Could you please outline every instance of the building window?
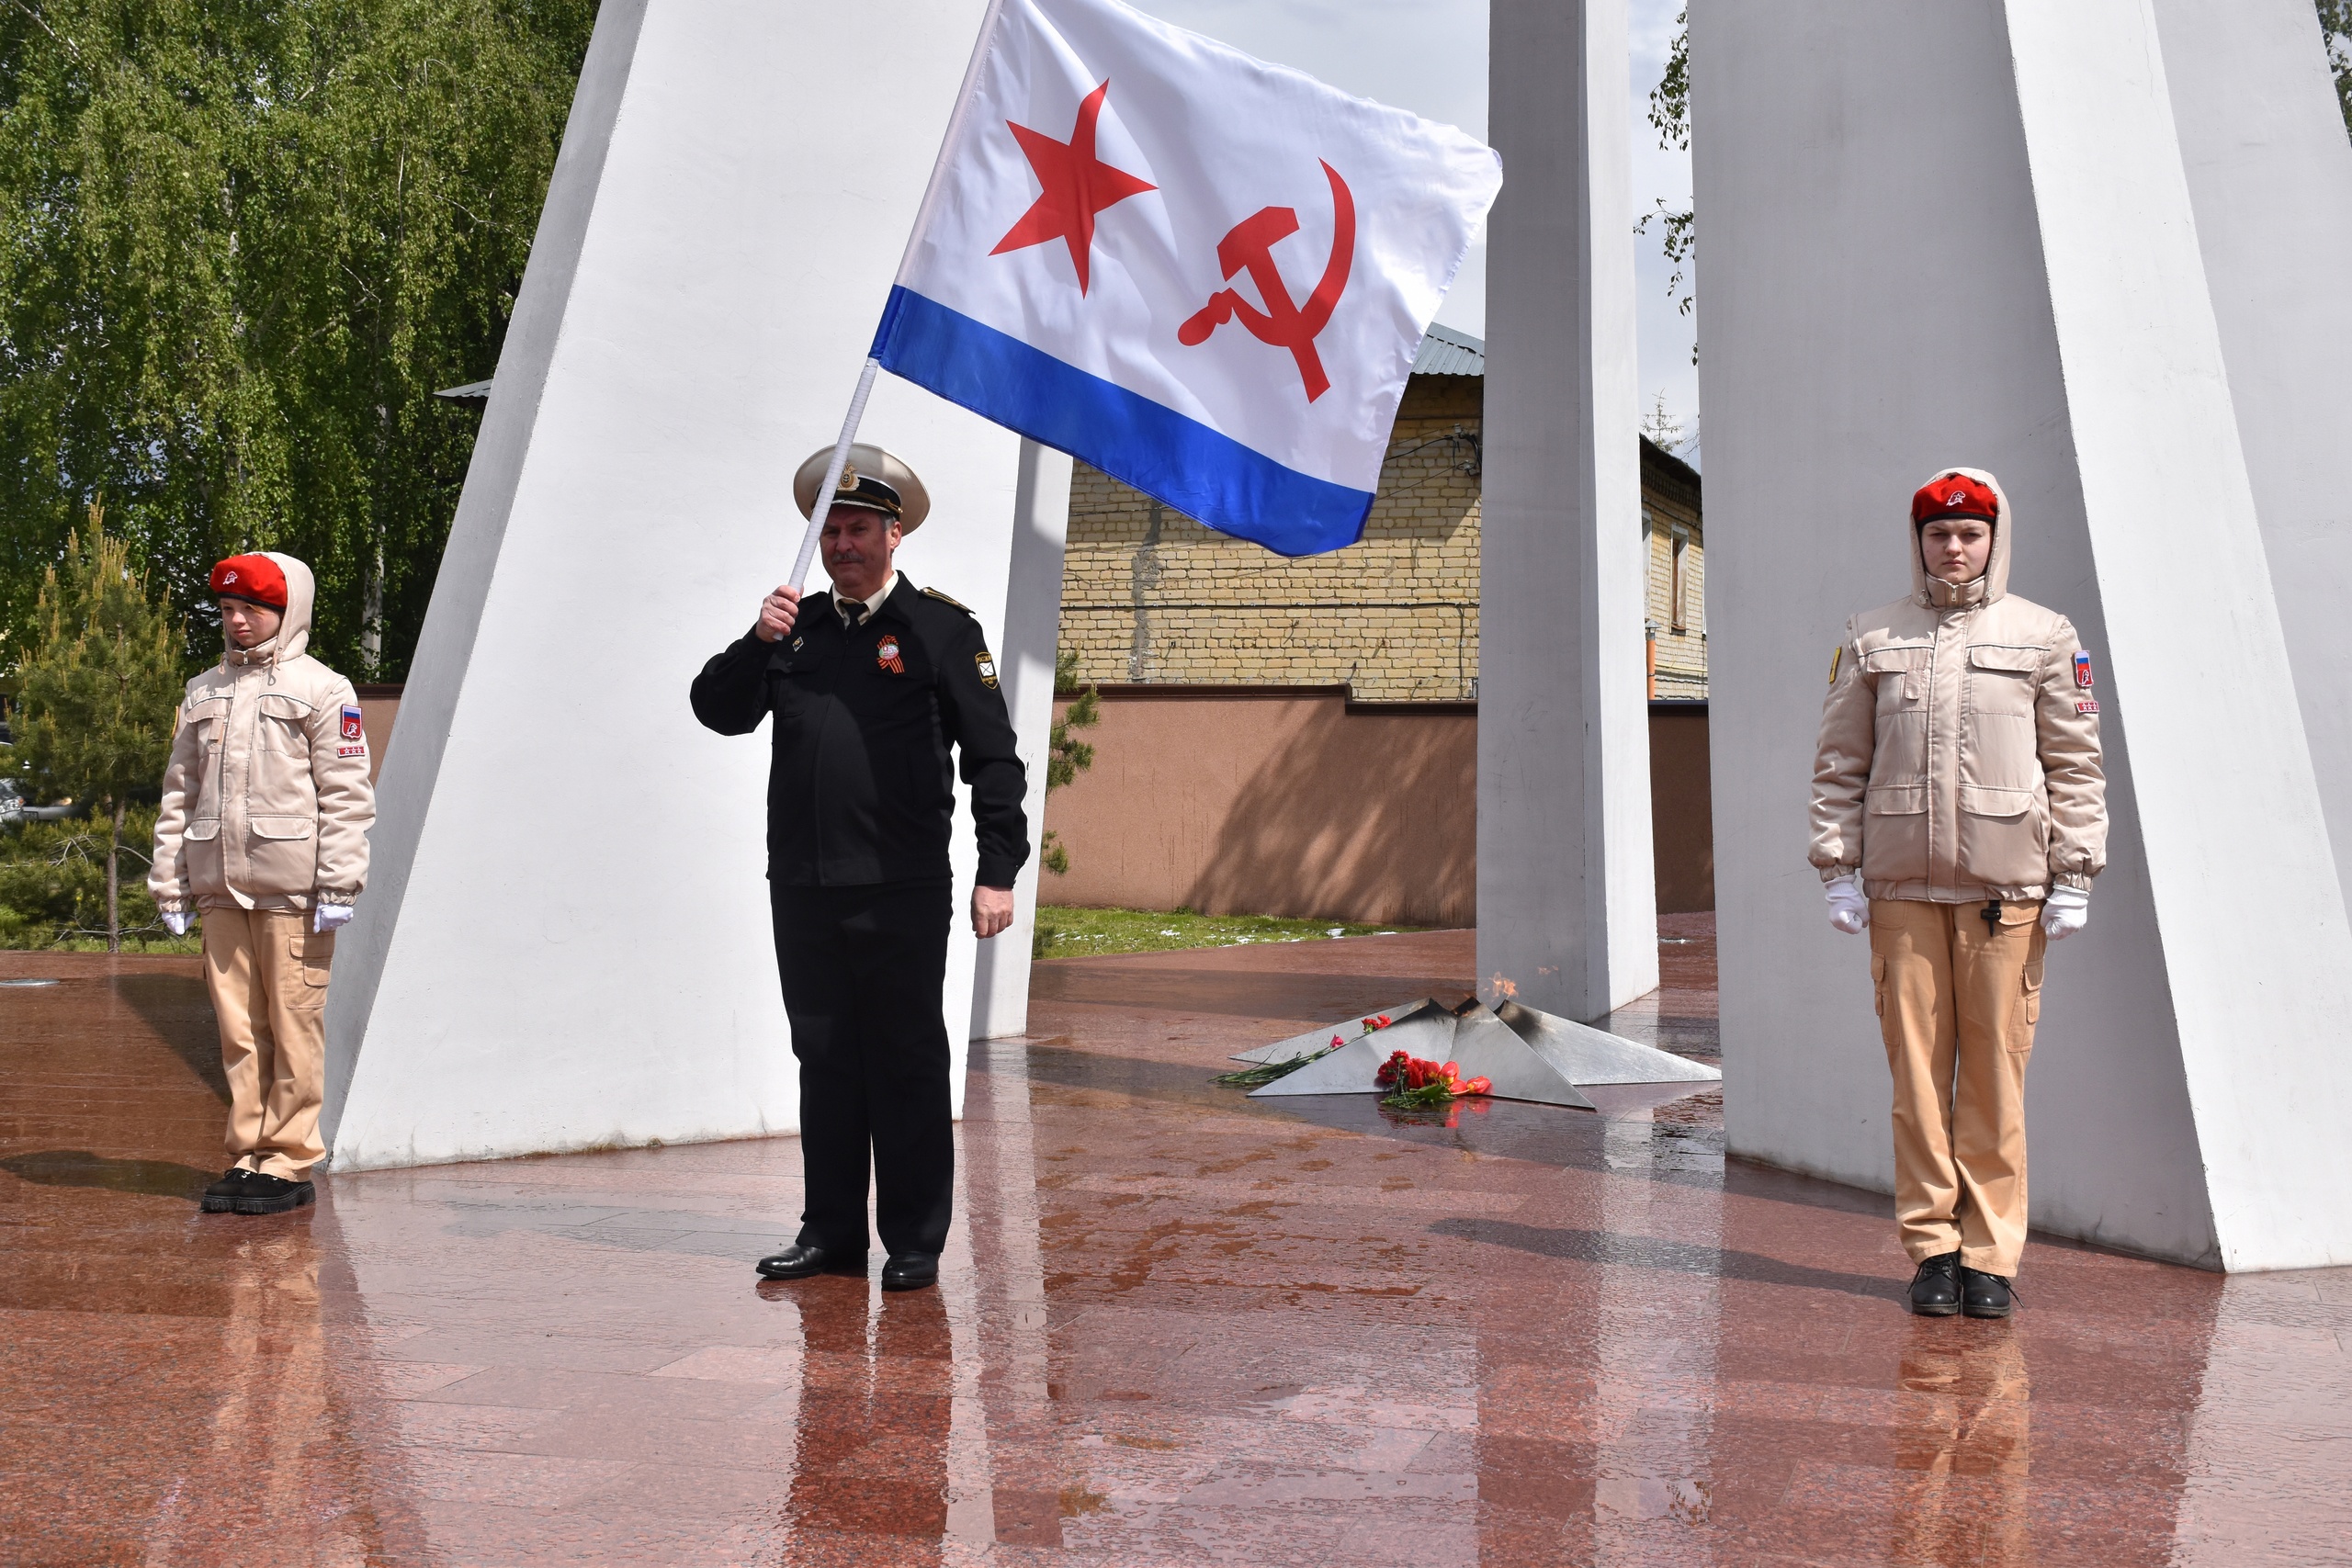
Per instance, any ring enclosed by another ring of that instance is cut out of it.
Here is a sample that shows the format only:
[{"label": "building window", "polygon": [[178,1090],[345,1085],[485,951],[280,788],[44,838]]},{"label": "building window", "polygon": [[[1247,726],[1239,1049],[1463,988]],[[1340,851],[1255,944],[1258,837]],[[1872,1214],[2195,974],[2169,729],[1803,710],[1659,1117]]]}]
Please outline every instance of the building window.
[{"label": "building window", "polygon": [[1673,629],[1679,633],[1686,629],[1688,623],[1689,581],[1688,558],[1690,534],[1686,527],[1676,525],[1671,531],[1670,619]]}]

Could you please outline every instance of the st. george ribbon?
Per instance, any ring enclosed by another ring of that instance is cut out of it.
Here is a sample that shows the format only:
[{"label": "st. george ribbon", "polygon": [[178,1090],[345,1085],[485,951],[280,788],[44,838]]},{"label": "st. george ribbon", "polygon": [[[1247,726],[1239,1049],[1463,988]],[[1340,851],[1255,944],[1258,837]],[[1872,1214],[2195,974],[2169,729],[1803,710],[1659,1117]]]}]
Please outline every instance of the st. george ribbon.
[{"label": "st. george ribbon", "polygon": [[1500,159],[1466,133],[1337,90],[1108,0],[997,0],[991,5],[790,581],[803,582],[876,370],[886,368],[994,422],[1076,457],[1206,525],[1292,557],[1337,549],[1360,538],[1413,357],[1501,186]]}]

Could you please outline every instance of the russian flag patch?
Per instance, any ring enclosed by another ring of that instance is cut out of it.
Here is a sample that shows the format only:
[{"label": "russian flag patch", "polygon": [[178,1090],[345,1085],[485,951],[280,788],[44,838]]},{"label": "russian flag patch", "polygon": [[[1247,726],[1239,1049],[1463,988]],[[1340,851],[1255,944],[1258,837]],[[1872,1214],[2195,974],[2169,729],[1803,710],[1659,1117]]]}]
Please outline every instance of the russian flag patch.
[{"label": "russian flag patch", "polygon": [[2089,689],[2095,684],[2091,659],[2087,652],[2079,650],[2073,655],[2073,663],[2075,683],[2079,688]]}]

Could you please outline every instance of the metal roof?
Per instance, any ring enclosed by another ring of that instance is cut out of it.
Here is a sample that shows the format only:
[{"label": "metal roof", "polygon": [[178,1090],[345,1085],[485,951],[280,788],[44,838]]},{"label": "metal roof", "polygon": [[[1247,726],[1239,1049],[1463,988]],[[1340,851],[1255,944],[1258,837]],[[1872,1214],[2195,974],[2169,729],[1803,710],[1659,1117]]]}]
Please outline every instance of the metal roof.
[{"label": "metal roof", "polygon": [[1432,324],[1422,341],[1411,369],[1413,374],[1483,377],[1484,340],[1445,326]]},{"label": "metal roof", "polygon": [[492,389],[492,379],[484,380],[435,391],[434,395],[439,399],[450,401],[478,405],[485,404]]}]

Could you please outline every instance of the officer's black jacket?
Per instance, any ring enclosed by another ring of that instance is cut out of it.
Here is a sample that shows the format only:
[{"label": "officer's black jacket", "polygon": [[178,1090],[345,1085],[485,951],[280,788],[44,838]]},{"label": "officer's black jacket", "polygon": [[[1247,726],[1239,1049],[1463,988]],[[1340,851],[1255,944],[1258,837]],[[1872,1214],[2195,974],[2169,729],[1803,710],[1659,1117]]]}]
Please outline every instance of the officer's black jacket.
[{"label": "officer's black jacket", "polygon": [[[947,877],[954,800],[949,746],[960,747],[962,777],[971,789],[981,886],[1010,887],[1029,852],[1024,810],[1025,773],[989,650],[976,617],[952,601],[921,591],[902,574],[881,607],[862,626],[848,631],[826,592],[804,598],[792,634],[771,645],[752,632],[710,660],[693,683],[690,701],[700,723],[722,734],[748,734],[771,712],[775,717],[769,795],[769,875],[776,883],[801,886],[850,886]],[[885,643],[896,642],[901,670],[890,669]]]}]

